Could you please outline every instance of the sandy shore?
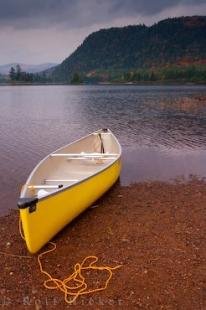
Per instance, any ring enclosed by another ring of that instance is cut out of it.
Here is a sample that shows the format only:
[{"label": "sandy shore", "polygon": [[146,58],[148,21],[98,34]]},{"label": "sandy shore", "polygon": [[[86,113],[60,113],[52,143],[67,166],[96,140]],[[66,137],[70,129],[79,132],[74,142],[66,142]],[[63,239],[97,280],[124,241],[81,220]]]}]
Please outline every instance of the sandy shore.
[{"label": "sandy shore", "polygon": [[[72,266],[88,255],[97,255],[101,265],[113,266],[121,264],[121,268],[116,270],[107,290],[83,297],[79,297],[73,306],[67,306],[64,301],[64,296],[55,290],[48,290],[43,287],[43,281],[47,278],[40,273],[36,255],[30,257],[18,232],[18,212],[13,212],[9,215],[0,219],[0,250],[5,252],[28,257],[8,256],[1,254],[0,306],[10,309],[65,309],[74,307],[76,309],[137,309],[156,309],[201,310],[206,309],[206,289],[205,285],[206,277],[206,236],[205,232],[206,222],[206,182],[193,179],[186,183],[172,183],[150,182],[140,183],[127,187],[122,187],[118,184],[98,202],[97,207],[89,209],[76,220],[65,228],[55,239],[58,249],[43,259],[44,268],[58,278],[63,278],[72,272]],[[103,275],[98,273],[89,273],[90,286],[95,287],[104,280]]]}]

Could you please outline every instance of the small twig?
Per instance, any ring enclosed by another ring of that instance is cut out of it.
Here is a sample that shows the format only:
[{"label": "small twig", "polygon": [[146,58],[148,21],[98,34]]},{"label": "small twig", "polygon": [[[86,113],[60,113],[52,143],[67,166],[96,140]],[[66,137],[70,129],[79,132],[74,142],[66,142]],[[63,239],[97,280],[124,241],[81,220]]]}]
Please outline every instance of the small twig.
[{"label": "small twig", "polygon": [[33,257],[27,256],[23,256],[19,255],[11,254],[4,252],[0,251],[0,254],[7,256],[15,257],[20,258],[27,258],[31,259]]}]

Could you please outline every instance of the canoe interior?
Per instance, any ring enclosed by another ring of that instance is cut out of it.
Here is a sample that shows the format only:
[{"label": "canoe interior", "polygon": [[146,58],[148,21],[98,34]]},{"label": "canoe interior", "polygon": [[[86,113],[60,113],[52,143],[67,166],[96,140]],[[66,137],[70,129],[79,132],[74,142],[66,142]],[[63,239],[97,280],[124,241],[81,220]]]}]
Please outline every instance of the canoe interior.
[{"label": "canoe interior", "polygon": [[[31,198],[36,196],[39,198],[45,197],[49,195],[81,181],[103,170],[118,158],[120,154],[120,146],[113,134],[108,130],[106,131],[100,130],[85,137],[52,153],[39,163],[29,177],[21,192],[21,198]],[[87,154],[93,154],[93,153],[97,155],[93,157],[91,155],[87,157]],[[75,154],[76,158],[68,155],[70,154]],[[101,157],[101,154],[106,154],[105,156]]]}]

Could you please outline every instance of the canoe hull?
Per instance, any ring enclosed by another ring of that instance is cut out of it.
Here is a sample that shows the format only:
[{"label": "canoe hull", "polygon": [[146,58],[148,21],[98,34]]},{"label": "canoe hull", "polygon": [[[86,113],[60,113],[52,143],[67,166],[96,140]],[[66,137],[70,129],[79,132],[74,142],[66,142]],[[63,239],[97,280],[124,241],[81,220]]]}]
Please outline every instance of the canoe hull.
[{"label": "canoe hull", "polygon": [[29,208],[20,209],[20,215],[27,247],[31,253],[35,253],[45,244],[50,240],[65,226],[92,204],[108,190],[117,180],[120,174],[121,166],[121,157],[119,157],[112,165],[92,176],[73,186],[69,187],[38,201],[36,205],[36,210],[33,212],[29,212]]}]

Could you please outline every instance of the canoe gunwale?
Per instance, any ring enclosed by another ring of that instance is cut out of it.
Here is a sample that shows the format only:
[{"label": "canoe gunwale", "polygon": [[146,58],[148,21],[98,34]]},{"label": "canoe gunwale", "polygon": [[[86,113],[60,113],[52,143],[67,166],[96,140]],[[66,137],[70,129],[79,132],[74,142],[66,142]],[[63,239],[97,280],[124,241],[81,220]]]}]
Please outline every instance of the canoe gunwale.
[{"label": "canoe gunwale", "polygon": [[[45,196],[41,197],[38,198],[37,196],[31,197],[33,198],[20,197],[17,204],[19,209],[30,208],[28,209],[32,212],[34,211],[33,208],[34,205],[38,204],[38,202],[45,200],[55,195],[57,195],[71,188],[73,188],[84,182],[100,174],[114,165],[121,159],[122,151],[122,150],[121,146],[116,137],[109,128],[108,130],[107,128],[107,132],[111,134],[113,137],[119,148],[119,155],[113,161],[108,164],[103,168],[95,173],[73,184],[65,186]],[[35,167],[30,174],[25,184],[25,187],[29,183],[34,173],[43,162],[51,156],[51,154],[54,154],[59,151],[72,144],[82,140],[87,137],[94,134],[101,133],[105,133],[105,129],[101,129],[99,130],[89,134],[62,147],[51,153],[42,159]],[[29,203],[30,200],[30,205]]]}]

